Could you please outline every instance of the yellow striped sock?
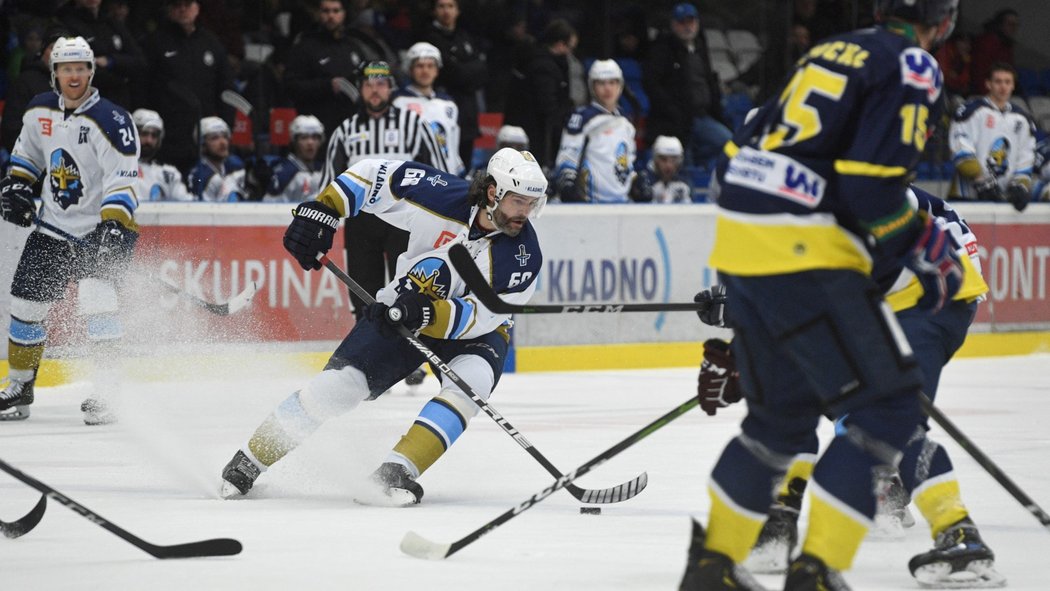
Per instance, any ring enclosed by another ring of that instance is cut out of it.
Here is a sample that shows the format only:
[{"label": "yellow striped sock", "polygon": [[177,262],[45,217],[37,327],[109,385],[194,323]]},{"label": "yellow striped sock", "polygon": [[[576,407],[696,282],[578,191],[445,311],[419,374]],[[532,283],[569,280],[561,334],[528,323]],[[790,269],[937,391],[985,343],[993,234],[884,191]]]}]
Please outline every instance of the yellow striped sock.
[{"label": "yellow striped sock", "polygon": [[829,568],[841,571],[849,569],[853,559],[870,526],[871,521],[822,489],[817,484],[810,482],[811,508],[809,526],[803,548],[803,552],[821,559]]}]

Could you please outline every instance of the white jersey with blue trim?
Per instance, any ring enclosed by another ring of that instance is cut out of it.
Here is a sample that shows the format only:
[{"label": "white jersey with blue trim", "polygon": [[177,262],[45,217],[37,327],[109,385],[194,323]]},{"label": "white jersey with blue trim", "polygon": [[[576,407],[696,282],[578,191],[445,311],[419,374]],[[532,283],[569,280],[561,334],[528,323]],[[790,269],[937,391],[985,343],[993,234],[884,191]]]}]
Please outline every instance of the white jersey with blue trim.
[{"label": "white jersey with blue trim", "polygon": [[[89,98],[71,113],[67,114],[62,97],[51,91],[35,96],[27,106],[23,119],[23,127],[12,151],[9,173],[28,179],[42,179],[41,197],[43,204],[40,214],[41,219],[75,236],[81,237],[93,230],[101,220],[101,212],[105,209],[117,209],[122,219],[132,220],[138,204],[137,192],[139,144],[138,133],[131,116],[126,110],[100,96],[97,89],[91,88]],[[61,238],[52,232],[41,230],[54,237]]]},{"label": "white jersey with blue trim", "polygon": [[555,165],[555,177],[566,175],[583,180],[583,192],[587,201],[601,203],[625,203],[629,201],[628,194],[636,173],[634,169],[636,154],[635,127],[627,118],[617,112],[610,112],[596,103],[576,108],[564,129]]},{"label": "white jersey with blue trim", "polygon": [[284,202],[299,203],[315,196],[319,191],[323,173],[322,167],[318,166],[311,167],[293,154],[289,154],[275,164],[264,195],[261,201],[277,203]]},{"label": "white jersey with blue trim", "polygon": [[519,234],[513,237],[499,231],[485,232],[476,226],[477,215],[488,215],[468,201],[469,182],[450,173],[416,162],[391,160],[365,159],[351,166],[324,189],[317,199],[334,205],[345,218],[363,211],[374,214],[385,221],[410,233],[408,248],[397,260],[395,279],[377,293],[376,300],[391,305],[399,294],[414,288],[435,300],[435,322],[424,330],[425,335],[447,339],[471,339],[511,325],[510,315],[491,312],[471,294],[448,260],[447,252],[452,243],[463,243],[472,254],[475,263],[502,299],[513,304],[526,304],[534,293],[542,262],[538,237],[530,221],[526,222]]},{"label": "white jersey with blue trim", "polygon": [[[1000,110],[986,96],[972,101],[960,107],[953,116],[949,137],[949,146],[955,163],[974,158],[981,167],[982,176],[989,175],[997,179],[999,186],[1005,190],[1012,180],[1018,179],[1029,185],[1032,174],[1036,143],[1034,123],[1029,115],[1010,103]],[[957,176],[958,188],[962,197],[971,199],[976,196],[969,182]]]},{"label": "white jersey with blue trim", "polygon": [[140,161],[139,174],[139,188],[137,193],[141,201],[191,201],[195,198],[186,187],[181,174],[175,166],[161,163]]},{"label": "white jersey with blue trim", "polygon": [[435,139],[444,156],[449,170],[459,176],[463,176],[467,170],[458,153],[461,132],[458,120],[460,110],[448,94],[436,92],[429,96],[419,93],[414,87],[396,90],[392,103],[397,108],[414,111],[430,125]]}]

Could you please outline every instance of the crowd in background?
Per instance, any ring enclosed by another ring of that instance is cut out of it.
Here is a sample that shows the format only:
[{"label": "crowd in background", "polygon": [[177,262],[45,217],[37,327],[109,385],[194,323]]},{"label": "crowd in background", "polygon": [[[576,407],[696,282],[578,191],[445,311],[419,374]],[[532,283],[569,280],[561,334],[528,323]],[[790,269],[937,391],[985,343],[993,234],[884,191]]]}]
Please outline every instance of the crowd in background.
[{"label": "crowd in background", "polygon": [[[323,160],[330,134],[361,108],[359,89],[365,65],[382,61],[391,66],[400,87],[412,85],[406,51],[421,40],[437,48],[441,63],[433,86],[458,108],[458,140],[447,148],[464,176],[477,168],[495,147],[491,140],[500,124],[512,125],[551,176],[552,198],[569,185],[557,160],[574,116],[597,102],[589,70],[595,59],[612,58],[619,67],[620,93],[610,114],[627,119],[634,140],[628,151],[613,147],[615,167],[630,169],[623,193],[610,201],[702,201],[715,156],[751,107],[766,99],[798,58],[825,37],[870,22],[871,10],[850,11],[840,2],[809,0],[767,4],[773,26],[761,32],[754,58],[744,60],[711,43],[710,31],[742,27],[709,3],[623,1],[594,6],[586,2],[547,0],[169,0],[25,0],[0,3],[0,26],[6,33],[0,87],[4,105],[0,136],[6,157],[17,137],[25,107],[33,95],[51,90],[46,47],[60,35],[80,35],[89,41],[97,56],[94,84],[104,96],[154,122],[155,142],[144,142],[143,159],[175,168],[188,188],[138,197],[144,199],[275,200],[273,172],[297,143],[288,133],[296,115],[312,116],[320,125],[320,148],[310,150],[310,158]],[[1020,22],[1016,11],[1003,9],[976,36],[960,30],[939,53],[948,90],[962,97],[985,94],[985,76],[994,63],[1013,63],[1013,40]],[[586,151],[600,149],[586,135],[572,179],[601,177],[586,168],[600,165]],[[935,160],[950,162],[946,126],[930,143]],[[598,201],[578,179],[571,200]],[[247,105],[224,99],[223,91],[234,91]],[[214,178],[237,177],[216,189]],[[209,142],[205,127],[220,136]],[[319,171],[325,162],[308,164]]]}]

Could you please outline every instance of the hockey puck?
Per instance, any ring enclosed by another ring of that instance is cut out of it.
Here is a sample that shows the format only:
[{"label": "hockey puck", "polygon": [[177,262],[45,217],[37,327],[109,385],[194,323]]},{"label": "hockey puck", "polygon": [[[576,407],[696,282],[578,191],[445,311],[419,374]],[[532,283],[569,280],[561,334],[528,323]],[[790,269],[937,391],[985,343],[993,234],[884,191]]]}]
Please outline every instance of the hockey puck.
[{"label": "hockey puck", "polygon": [[581,515],[582,514],[590,514],[597,515],[601,513],[601,507],[580,507],[579,511]]}]

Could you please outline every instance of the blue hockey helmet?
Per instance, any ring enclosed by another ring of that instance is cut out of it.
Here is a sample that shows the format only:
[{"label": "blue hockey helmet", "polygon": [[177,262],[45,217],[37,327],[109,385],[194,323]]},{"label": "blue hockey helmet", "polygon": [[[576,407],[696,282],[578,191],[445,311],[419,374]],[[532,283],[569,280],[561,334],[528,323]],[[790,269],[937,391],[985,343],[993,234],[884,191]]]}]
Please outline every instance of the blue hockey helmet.
[{"label": "blue hockey helmet", "polygon": [[875,16],[877,21],[882,21],[891,17],[931,27],[938,27],[947,19],[948,25],[945,31],[938,36],[933,44],[938,45],[950,36],[954,28],[958,12],[958,6],[959,0],[875,0]]}]

